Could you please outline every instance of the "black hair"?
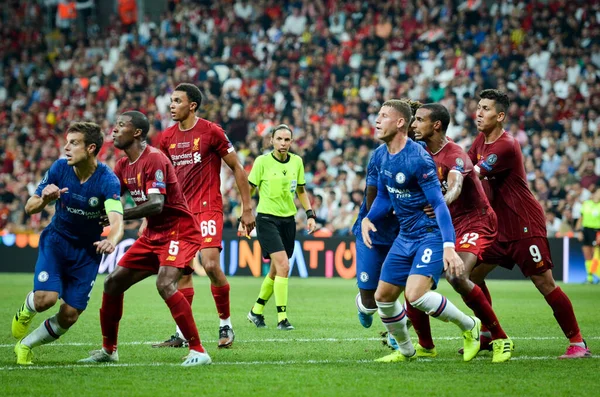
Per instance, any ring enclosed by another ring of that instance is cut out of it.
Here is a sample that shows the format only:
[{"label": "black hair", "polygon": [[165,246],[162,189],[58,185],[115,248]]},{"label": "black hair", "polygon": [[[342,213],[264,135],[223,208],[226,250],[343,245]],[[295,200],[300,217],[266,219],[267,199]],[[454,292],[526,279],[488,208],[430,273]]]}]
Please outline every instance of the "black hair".
[{"label": "black hair", "polygon": [[495,107],[497,112],[500,113],[502,112],[506,113],[510,105],[510,100],[507,94],[502,91],[495,89],[485,89],[480,92],[479,97],[482,99],[487,99],[495,101]]},{"label": "black hair", "polygon": [[94,152],[95,157],[100,151],[104,141],[103,135],[100,127],[98,124],[90,122],[74,122],[67,128],[67,133],[79,133],[83,134],[84,138],[84,143],[86,147],[92,144],[96,145]]},{"label": "black hair", "polygon": [[148,118],[142,113],[138,111],[133,110],[129,111],[123,113],[122,115],[131,117],[131,122],[135,129],[141,129],[142,133],[141,138],[145,140],[149,131],[150,126]]},{"label": "black hair", "polygon": [[195,110],[197,112],[202,104],[202,94],[200,90],[196,85],[189,83],[182,83],[175,87],[175,91],[185,92],[190,103],[191,102],[196,102],[197,106]]},{"label": "black hair", "polygon": [[413,118],[415,115],[417,110],[423,105],[421,102],[412,100],[407,98],[401,99],[404,101],[410,106]]},{"label": "black hair", "polygon": [[429,118],[432,122],[441,121],[442,131],[445,133],[450,122],[450,115],[446,107],[440,104],[436,103],[428,103],[421,106],[420,108],[430,110]]}]

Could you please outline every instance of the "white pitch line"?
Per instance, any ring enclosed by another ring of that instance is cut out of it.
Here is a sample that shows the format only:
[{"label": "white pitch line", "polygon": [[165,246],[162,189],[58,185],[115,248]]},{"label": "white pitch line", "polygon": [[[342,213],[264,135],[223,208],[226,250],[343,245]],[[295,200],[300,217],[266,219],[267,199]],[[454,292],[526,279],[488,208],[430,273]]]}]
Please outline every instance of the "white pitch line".
[{"label": "white pitch line", "polygon": [[[345,342],[368,341],[380,341],[385,338],[379,337],[369,337],[367,338],[281,338],[274,338],[256,339],[242,340],[236,339],[235,343],[269,343],[273,342],[278,343],[291,343],[298,342],[307,343],[330,342]],[[52,347],[77,346],[95,346],[100,344],[100,342],[67,342],[63,343],[52,343],[44,346]],[[510,337],[514,340],[565,340],[565,337]],[[132,342],[120,342],[118,346],[143,345],[150,345],[160,342],[142,341],[134,341]],[[433,337],[434,341],[443,340],[462,340],[462,337],[448,336],[442,337]],[[0,344],[0,348],[13,348],[15,344]],[[599,340],[600,336],[585,337],[586,340]],[[201,339],[205,343],[213,343],[218,341],[211,339]]]},{"label": "white pitch line", "polygon": [[[62,369],[95,369],[118,368],[153,367],[181,367],[181,364],[171,363],[122,363],[100,364],[83,364],[79,365],[75,364],[36,366],[8,366],[0,367],[0,372],[5,371],[29,371]],[[371,360],[347,360],[341,359],[339,360],[304,360],[270,361],[255,361],[213,362],[212,365],[221,366],[228,366],[279,365],[293,365],[316,364],[326,365],[327,364],[364,364],[369,363],[377,365],[390,365],[383,363],[376,363]],[[510,361],[528,361],[551,360],[557,360],[557,356],[513,356]],[[462,363],[462,359],[458,358],[449,358],[417,359],[415,363],[453,362]],[[476,357],[473,361],[491,361],[490,357]],[[408,364],[392,364],[395,365],[415,365],[412,363]],[[598,359],[600,356],[593,356],[592,359]]]}]

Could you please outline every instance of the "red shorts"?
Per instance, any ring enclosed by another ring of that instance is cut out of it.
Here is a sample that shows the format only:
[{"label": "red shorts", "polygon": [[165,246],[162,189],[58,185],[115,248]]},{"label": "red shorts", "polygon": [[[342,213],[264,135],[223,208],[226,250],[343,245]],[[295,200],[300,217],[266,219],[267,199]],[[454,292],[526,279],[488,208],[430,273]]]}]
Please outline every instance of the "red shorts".
[{"label": "red shorts", "polygon": [[487,250],[483,253],[483,262],[490,264],[496,264],[509,269],[513,269],[516,263],[519,266],[524,276],[528,277],[539,274],[553,268],[553,266],[549,244],[546,237],[533,237],[525,239],[507,242],[501,242],[497,241]]},{"label": "red shorts", "polygon": [[195,216],[199,223],[201,232],[201,236],[200,249],[211,248],[219,248],[220,251],[222,247],[223,224],[224,222],[223,213],[219,211],[205,211],[200,213],[196,213]]},{"label": "red shorts", "polygon": [[117,265],[126,268],[142,270],[148,270],[157,273],[161,266],[169,266],[184,269],[184,274],[191,274],[190,269],[193,273],[193,269],[189,266],[199,249],[199,244],[187,241],[182,241],[154,242],[143,236],[138,238],[121,259]]},{"label": "red shorts", "polygon": [[478,259],[478,263],[483,259],[483,253],[495,242],[497,235],[497,218],[495,213],[491,210],[486,214],[482,215],[479,219],[463,218],[465,221],[458,221],[455,228],[457,239],[455,247],[456,252],[466,252],[474,254]]}]

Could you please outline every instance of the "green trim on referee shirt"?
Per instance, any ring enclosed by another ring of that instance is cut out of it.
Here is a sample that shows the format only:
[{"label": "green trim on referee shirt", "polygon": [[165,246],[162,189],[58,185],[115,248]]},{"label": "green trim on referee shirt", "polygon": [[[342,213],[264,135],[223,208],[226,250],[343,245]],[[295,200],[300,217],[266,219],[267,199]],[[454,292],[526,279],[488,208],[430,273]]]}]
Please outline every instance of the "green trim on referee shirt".
[{"label": "green trim on referee shirt", "polygon": [[295,215],[297,210],[294,200],[297,186],[301,186],[305,185],[304,167],[302,159],[298,156],[288,152],[288,158],[282,162],[275,158],[273,151],[256,158],[248,179],[250,183],[258,187],[260,197],[257,209],[257,213],[269,214],[275,216],[286,217]]},{"label": "green trim on referee shirt", "polygon": [[582,226],[587,228],[596,229],[600,229],[600,203],[594,203],[593,200],[587,200],[582,203],[581,213],[583,217]]}]

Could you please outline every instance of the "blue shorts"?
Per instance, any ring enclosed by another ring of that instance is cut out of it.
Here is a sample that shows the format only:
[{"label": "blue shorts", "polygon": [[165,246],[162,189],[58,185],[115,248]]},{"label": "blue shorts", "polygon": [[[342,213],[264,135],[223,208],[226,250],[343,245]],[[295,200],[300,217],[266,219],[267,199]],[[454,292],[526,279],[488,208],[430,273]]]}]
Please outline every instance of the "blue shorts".
[{"label": "blue shorts", "polygon": [[431,277],[433,281],[433,285],[432,289],[435,289],[444,268],[443,261],[443,241],[439,232],[432,232],[424,235],[420,238],[413,238],[409,239],[400,235],[394,242],[390,251],[382,266],[380,279],[388,283],[398,286],[406,286],[407,279],[409,275],[420,275]]},{"label": "blue shorts", "polygon": [[38,257],[35,268],[34,285],[34,291],[53,291],[58,292],[60,297],[69,305],[79,310],[85,310],[97,275],[102,255],[97,255],[95,247],[91,244],[80,246],[58,234],[52,227],[47,227],[40,236]]},{"label": "blue shorts", "polygon": [[366,290],[376,290],[379,280],[382,266],[387,255],[391,248],[391,245],[383,245],[373,244],[372,249],[369,249],[361,239],[357,237],[356,242],[356,273],[358,288]]}]

